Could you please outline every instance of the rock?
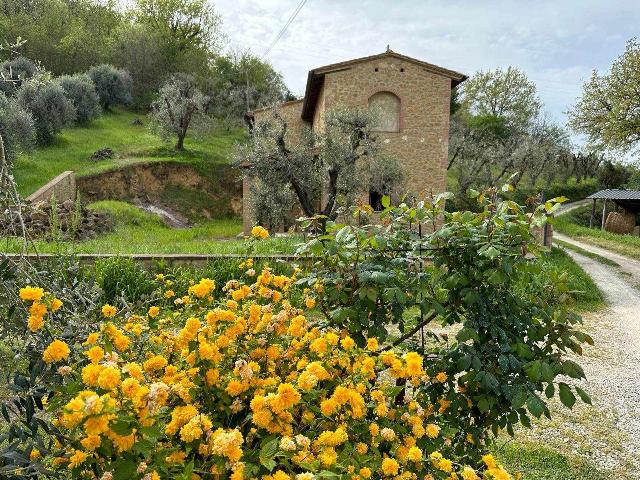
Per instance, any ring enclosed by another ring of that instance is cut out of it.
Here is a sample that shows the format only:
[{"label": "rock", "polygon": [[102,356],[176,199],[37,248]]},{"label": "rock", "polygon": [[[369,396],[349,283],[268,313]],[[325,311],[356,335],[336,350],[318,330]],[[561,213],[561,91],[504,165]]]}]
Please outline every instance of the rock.
[{"label": "rock", "polygon": [[135,118],[131,123],[131,125],[137,126],[141,126],[144,125],[144,124],[140,118]]},{"label": "rock", "polygon": [[113,158],[114,153],[112,149],[107,147],[99,150],[95,152],[91,155],[90,160],[95,161],[99,161]]}]

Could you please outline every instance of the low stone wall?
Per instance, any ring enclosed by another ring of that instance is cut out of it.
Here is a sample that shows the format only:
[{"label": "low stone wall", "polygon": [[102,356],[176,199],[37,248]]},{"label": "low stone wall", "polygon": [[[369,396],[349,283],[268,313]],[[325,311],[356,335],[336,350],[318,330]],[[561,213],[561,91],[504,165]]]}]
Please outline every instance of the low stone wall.
[{"label": "low stone wall", "polygon": [[73,171],[65,171],[27,197],[26,200],[32,203],[49,202],[53,196],[59,204],[68,200],[75,201],[76,195],[76,183],[75,176]]}]

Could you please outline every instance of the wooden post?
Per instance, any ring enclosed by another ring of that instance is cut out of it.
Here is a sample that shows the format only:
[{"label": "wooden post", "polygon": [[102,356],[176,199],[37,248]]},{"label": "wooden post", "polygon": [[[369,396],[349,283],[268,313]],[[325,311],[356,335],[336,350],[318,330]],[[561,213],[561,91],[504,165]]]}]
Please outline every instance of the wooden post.
[{"label": "wooden post", "polygon": [[605,226],[606,218],[606,212],[607,200],[605,197],[604,202],[603,209],[601,226],[601,230],[604,230]]},{"label": "wooden post", "polygon": [[589,228],[593,228],[593,224],[595,215],[596,204],[596,200],[594,197],[593,202],[591,214],[589,226]]}]

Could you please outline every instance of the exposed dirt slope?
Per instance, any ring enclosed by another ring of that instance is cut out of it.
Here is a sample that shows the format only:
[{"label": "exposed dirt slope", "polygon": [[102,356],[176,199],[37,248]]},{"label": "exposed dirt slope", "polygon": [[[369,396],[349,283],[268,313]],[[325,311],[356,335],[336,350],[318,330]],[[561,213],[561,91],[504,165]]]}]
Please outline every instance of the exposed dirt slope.
[{"label": "exposed dirt slope", "polygon": [[120,169],[77,178],[77,184],[84,201],[113,200],[123,200],[139,205],[153,205],[176,214],[192,222],[204,219],[221,218],[241,214],[242,188],[236,172],[229,167],[218,166],[215,175],[204,176],[191,166],[177,163],[161,163],[137,164]]}]

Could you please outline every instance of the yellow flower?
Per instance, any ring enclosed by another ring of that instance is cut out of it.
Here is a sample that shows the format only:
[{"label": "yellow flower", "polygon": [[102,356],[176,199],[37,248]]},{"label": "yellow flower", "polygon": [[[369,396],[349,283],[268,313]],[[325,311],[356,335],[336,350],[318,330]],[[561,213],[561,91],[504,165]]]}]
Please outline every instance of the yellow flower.
[{"label": "yellow flower", "polygon": [[44,290],[39,287],[35,287],[27,286],[20,289],[19,294],[20,298],[25,301],[40,301],[44,295]]},{"label": "yellow flower", "polygon": [[31,452],[30,455],[30,460],[34,461],[42,456],[40,451],[39,450],[34,448]]},{"label": "yellow flower", "polygon": [[487,454],[482,457],[482,460],[488,468],[492,469],[493,468],[497,468],[497,463],[494,457],[491,454]]},{"label": "yellow flower", "polygon": [[369,338],[367,341],[367,349],[374,352],[378,350],[379,346],[377,338]]},{"label": "yellow flower", "polygon": [[54,313],[55,312],[60,309],[63,305],[63,302],[60,300],[56,298],[54,298],[51,303],[51,309]]},{"label": "yellow flower", "polygon": [[116,308],[113,306],[106,304],[102,307],[102,312],[103,316],[107,318],[111,318],[115,316],[117,312]]},{"label": "yellow flower", "polygon": [[79,450],[75,450],[73,455],[70,458],[69,468],[72,469],[79,465],[85,461],[87,457],[87,454]]},{"label": "yellow flower", "polygon": [[340,341],[341,345],[345,350],[349,350],[355,346],[355,342],[354,341],[350,336],[347,336]]},{"label": "yellow flower", "polygon": [[172,290],[168,290],[164,293],[164,297],[167,299],[173,298],[175,296],[175,292]]},{"label": "yellow flower", "polygon": [[440,431],[440,427],[434,424],[428,424],[426,428],[426,433],[429,438],[435,438],[439,435]]},{"label": "yellow flower", "polygon": [[98,379],[98,386],[103,389],[108,390],[112,390],[116,388],[120,383],[121,377],[120,371],[117,367],[110,366],[103,369],[100,373]]},{"label": "yellow flower", "polygon": [[473,469],[467,466],[466,465],[460,473],[460,477],[461,476],[463,480],[480,480],[480,478]]},{"label": "yellow flower", "polygon": [[422,450],[415,446],[411,446],[413,447],[410,447],[407,453],[407,459],[414,462],[418,462],[422,460]]},{"label": "yellow flower", "polygon": [[371,469],[367,468],[369,467],[364,467],[359,470],[359,475],[364,478],[367,479],[371,477],[372,473]]},{"label": "yellow flower", "polygon": [[310,309],[314,308],[316,304],[316,300],[314,298],[308,297],[305,300],[305,304],[308,309]]},{"label": "yellow flower", "polygon": [[43,317],[39,316],[30,316],[28,320],[28,327],[32,332],[36,332],[40,330],[44,326],[44,322]]},{"label": "yellow flower", "polygon": [[45,363],[49,363],[58,362],[62,360],[67,359],[70,353],[70,350],[66,343],[60,340],[53,340],[45,350],[43,354],[43,359]]},{"label": "yellow flower", "polygon": [[94,346],[85,352],[85,354],[89,359],[92,363],[97,364],[104,356],[104,350],[100,347],[98,346]]},{"label": "yellow flower", "polygon": [[385,458],[382,462],[381,468],[383,473],[388,476],[394,476],[398,474],[399,466],[398,462],[392,458]]},{"label": "yellow flower", "polygon": [[153,318],[157,317],[160,311],[160,308],[156,306],[151,306],[148,311],[148,315]]},{"label": "yellow flower", "polygon": [[209,295],[215,287],[215,283],[213,280],[206,278],[202,278],[198,284],[192,285],[189,289],[189,294],[192,294],[201,299]]},{"label": "yellow flower", "polygon": [[439,372],[435,377],[438,382],[443,383],[447,381],[448,377],[446,373],[444,372]]},{"label": "yellow flower", "polygon": [[269,237],[269,231],[264,228],[260,226],[256,225],[251,230],[251,235],[255,238],[264,239],[268,237]]}]

